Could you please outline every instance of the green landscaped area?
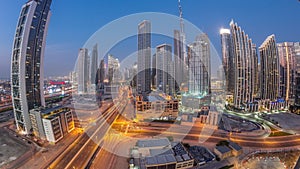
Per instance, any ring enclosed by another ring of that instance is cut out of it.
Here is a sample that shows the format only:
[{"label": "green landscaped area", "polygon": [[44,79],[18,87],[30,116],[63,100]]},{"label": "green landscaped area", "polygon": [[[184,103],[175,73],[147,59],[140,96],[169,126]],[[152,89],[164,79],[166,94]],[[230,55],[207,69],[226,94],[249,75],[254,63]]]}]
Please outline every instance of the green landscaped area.
[{"label": "green landscaped area", "polygon": [[286,132],[280,131],[270,126],[268,127],[271,129],[271,133],[270,133],[269,137],[273,137],[284,136],[288,136],[293,134],[291,134]]},{"label": "green landscaped area", "polygon": [[275,132],[270,132],[272,133],[268,136],[270,137],[274,137],[283,136],[288,136],[293,134],[291,134],[286,132],[278,131],[273,131]]}]

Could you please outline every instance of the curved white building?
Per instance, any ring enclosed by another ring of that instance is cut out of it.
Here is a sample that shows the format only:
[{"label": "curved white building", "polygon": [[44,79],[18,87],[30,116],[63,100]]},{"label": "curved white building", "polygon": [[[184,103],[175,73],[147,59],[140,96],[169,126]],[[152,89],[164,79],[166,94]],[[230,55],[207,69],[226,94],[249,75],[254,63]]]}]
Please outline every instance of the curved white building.
[{"label": "curved white building", "polygon": [[43,71],[43,62],[47,31],[50,18],[50,7],[52,0],[30,0],[22,6],[19,19],[17,25],[12,52],[11,75],[12,98],[13,104],[13,108],[17,127],[20,132],[29,133],[32,128],[29,115],[29,110],[45,105],[43,89],[44,84],[43,79],[44,72]]}]

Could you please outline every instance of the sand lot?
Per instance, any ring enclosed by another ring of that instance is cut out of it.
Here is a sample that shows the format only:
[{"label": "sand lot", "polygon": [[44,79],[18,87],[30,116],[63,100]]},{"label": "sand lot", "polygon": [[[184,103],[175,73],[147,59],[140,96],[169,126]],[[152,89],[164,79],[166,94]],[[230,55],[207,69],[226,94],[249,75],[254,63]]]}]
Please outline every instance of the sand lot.
[{"label": "sand lot", "polygon": [[29,150],[29,148],[24,141],[20,140],[14,136],[9,134],[7,131],[1,128],[0,131],[0,167],[16,159]]}]

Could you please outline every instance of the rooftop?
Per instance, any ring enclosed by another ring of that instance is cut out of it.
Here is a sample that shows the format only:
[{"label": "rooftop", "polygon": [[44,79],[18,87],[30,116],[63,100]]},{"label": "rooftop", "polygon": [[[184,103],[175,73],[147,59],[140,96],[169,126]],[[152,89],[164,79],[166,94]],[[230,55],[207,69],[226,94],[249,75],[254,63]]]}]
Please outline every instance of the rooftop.
[{"label": "rooftop", "polygon": [[216,146],[216,149],[223,154],[231,151],[231,149],[229,147],[225,146]]},{"label": "rooftop", "polygon": [[165,100],[162,96],[156,95],[151,95],[149,96],[148,97],[148,101],[150,102],[161,101],[165,101]]},{"label": "rooftop", "polygon": [[241,150],[243,148],[237,144],[233,142],[229,142],[229,147],[237,151]]},{"label": "rooftop", "polygon": [[173,154],[173,152],[171,148],[164,148],[162,149],[150,149],[149,152],[150,150],[150,155],[153,157],[158,155],[162,155]]},{"label": "rooftop", "polygon": [[169,146],[170,144],[169,140],[166,138],[162,139],[157,139],[143,140],[139,140],[137,141],[137,145],[139,148],[143,148],[150,147],[148,148],[154,147],[158,147]]},{"label": "rooftop", "polygon": [[172,163],[176,163],[176,160],[173,154],[167,154],[165,155],[161,155],[153,157],[147,157],[145,158],[146,162],[146,165],[154,165],[163,164]]}]

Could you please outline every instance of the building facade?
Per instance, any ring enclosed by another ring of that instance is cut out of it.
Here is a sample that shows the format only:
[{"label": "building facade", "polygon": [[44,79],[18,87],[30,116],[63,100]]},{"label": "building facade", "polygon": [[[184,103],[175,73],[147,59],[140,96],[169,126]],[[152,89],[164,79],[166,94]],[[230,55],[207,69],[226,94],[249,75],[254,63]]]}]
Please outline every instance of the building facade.
[{"label": "building facade", "polygon": [[29,112],[30,110],[45,105],[44,94],[43,90],[44,84],[44,73],[43,69],[44,63],[44,56],[47,32],[50,18],[50,10],[51,0],[40,0],[38,1],[30,0],[22,6],[16,30],[12,52],[11,75],[13,108],[16,122],[17,129],[24,133],[30,133],[31,127]]},{"label": "building facade", "polygon": [[138,62],[137,67],[138,65],[137,84],[137,91],[140,95],[145,93],[147,94],[151,92],[151,25],[150,21],[145,20],[139,24],[138,27]]},{"label": "building facade", "polygon": [[170,88],[171,86],[170,81],[171,71],[172,53],[172,49],[171,45],[167,44],[163,44],[156,47],[156,88],[169,95],[171,90]]},{"label": "building facade", "polygon": [[211,77],[210,54],[210,43],[208,38],[206,34],[202,34],[196,37],[196,41],[188,46],[189,69],[189,81],[188,86],[189,93],[193,95],[204,96],[209,94],[211,89],[210,88],[211,83],[210,82]]},{"label": "building facade", "polygon": [[98,85],[99,87],[99,85],[104,83],[105,75],[105,64],[104,59],[101,59],[99,67],[97,70],[97,80],[96,80]]},{"label": "building facade", "polygon": [[184,53],[183,48],[186,46],[183,44],[183,40],[181,34],[179,30],[174,30],[174,53],[175,71],[175,76],[177,89],[179,89],[181,85],[184,81],[184,77],[183,79],[184,73],[184,65],[185,67],[184,61],[185,61],[184,57]]},{"label": "building facade", "polygon": [[257,56],[254,52],[254,45],[252,41],[244,31],[233,21],[231,21],[230,26],[231,35],[232,39],[233,52],[234,62],[234,70],[235,74],[234,83],[234,99],[233,103],[236,108],[243,110],[248,110],[252,109],[252,106],[255,87],[254,82],[255,84],[254,76],[255,64],[254,60],[255,60]]},{"label": "building facade", "polygon": [[113,55],[109,54],[108,57],[108,79],[109,83],[113,83],[117,81],[121,80],[120,65],[120,63],[117,57],[116,59]]},{"label": "building facade", "polygon": [[279,65],[280,83],[280,91],[279,96],[284,99],[285,99],[286,102],[290,102],[292,104],[294,103],[296,88],[296,60],[294,47],[294,43],[290,42],[285,42],[277,44],[279,61]]},{"label": "building facade", "polygon": [[78,87],[77,89],[78,93],[82,94],[83,93],[87,93],[88,89],[89,81],[89,60],[88,49],[84,48],[82,48],[78,50],[80,51],[79,52],[76,66],[77,78],[77,83]]},{"label": "building facade", "polygon": [[98,44],[95,44],[92,51],[91,64],[90,70],[91,74],[91,84],[95,85],[97,81],[96,78],[98,66]]},{"label": "building facade", "polygon": [[234,92],[234,85],[235,79],[234,81],[235,76],[234,65],[234,57],[232,49],[232,44],[230,32],[230,29],[221,29],[220,32],[221,38],[222,54],[223,72],[219,72],[222,73],[224,73],[225,79],[224,77],[225,84],[225,88],[228,93],[233,94]]},{"label": "building facade", "polygon": [[278,105],[277,101],[279,97],[280,85],[279,62],[279,59],[275,37],[274,35],[270,35],[263,43],[259,48],[260,54],[260,64],[261,68],[260,73],[260,93],[262,104],[264,107],[270,110],[275,109],[277,109]]}]

